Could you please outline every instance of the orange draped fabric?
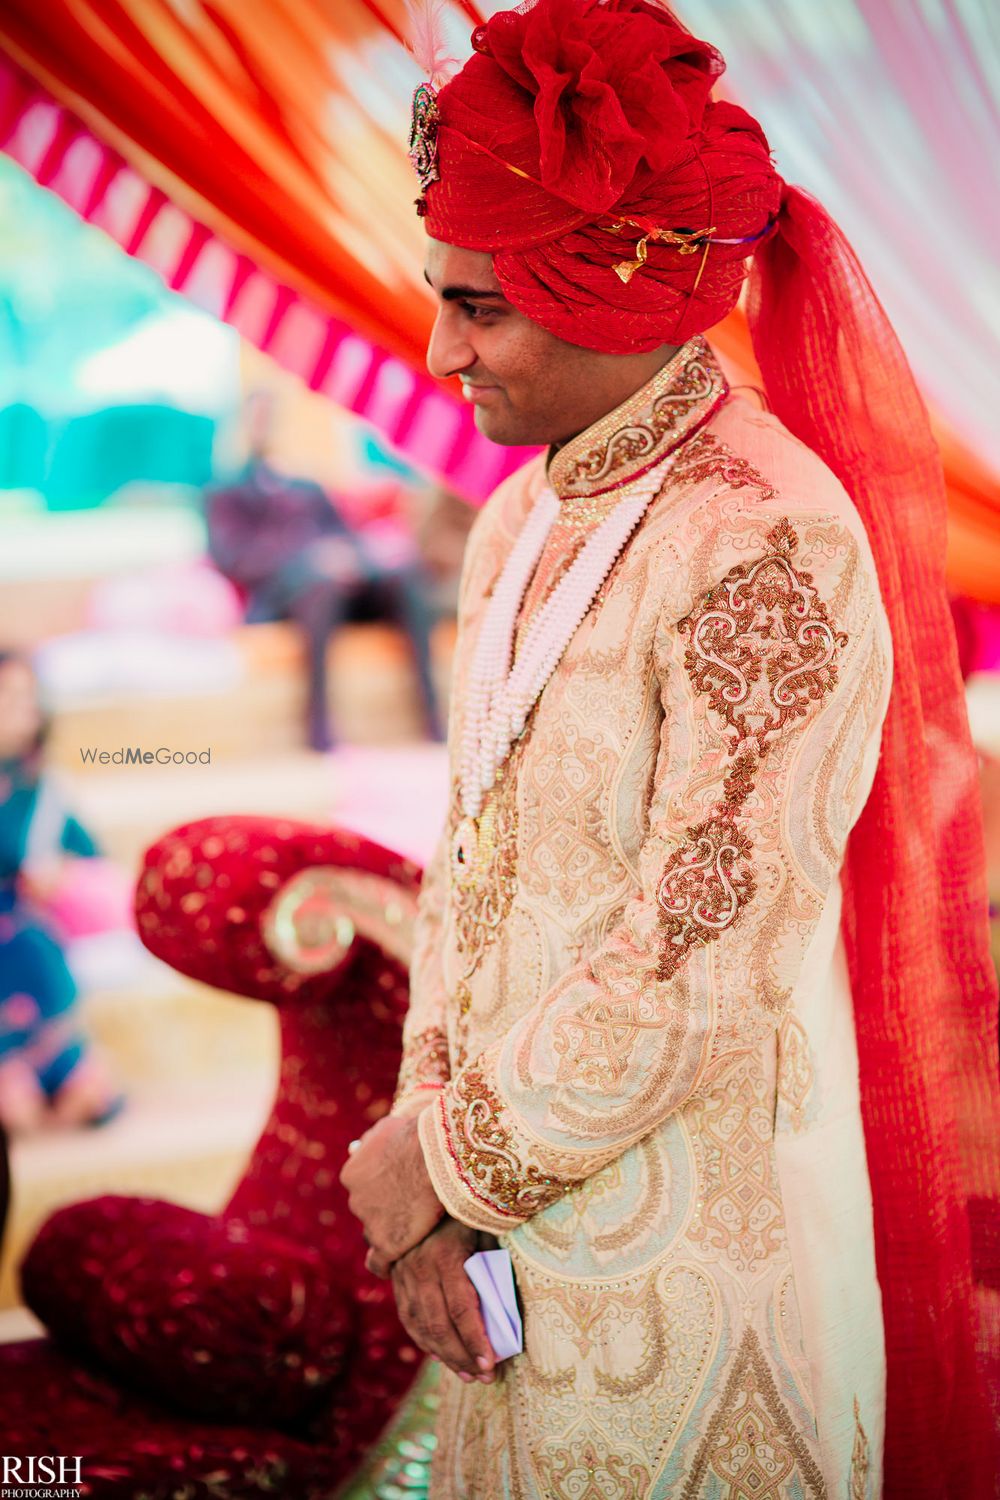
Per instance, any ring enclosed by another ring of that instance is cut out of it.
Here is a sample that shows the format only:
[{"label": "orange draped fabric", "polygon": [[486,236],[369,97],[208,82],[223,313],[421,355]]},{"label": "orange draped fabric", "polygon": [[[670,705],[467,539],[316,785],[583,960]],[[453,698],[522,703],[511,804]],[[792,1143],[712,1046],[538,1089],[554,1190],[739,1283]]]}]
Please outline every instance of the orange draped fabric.
[{"label": "orange draped fabric", "polygon": [[8,0],[0,9],[0,47],[176,204],[265,269],[390,350],[421,366],[432,306],[421,276],[423,233],[414,214],[412,169],[405,156],[406,73],[399,79],[398,137],[359,108],[347,80],[348,73],[372,71],[373,88],[385,88],[374,70],[378,49],[400,52],[406,14],[403,0],[335,0],[270,0],[266,6],[247,6],[238,0],[176,6],[162,0]]}]

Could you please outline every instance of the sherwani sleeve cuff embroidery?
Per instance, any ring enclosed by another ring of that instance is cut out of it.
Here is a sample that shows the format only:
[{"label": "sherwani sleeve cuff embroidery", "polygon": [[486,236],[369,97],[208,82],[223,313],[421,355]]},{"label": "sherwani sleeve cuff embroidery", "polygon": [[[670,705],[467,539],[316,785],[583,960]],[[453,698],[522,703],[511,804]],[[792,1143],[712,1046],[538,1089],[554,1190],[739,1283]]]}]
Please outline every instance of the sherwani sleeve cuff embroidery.
[{"label": "sherwani sleeve cuff embroidery", "polygon": [[546,1168],[540,1155],[518,1130],[493,1082],[490,1054],[482,1054],[441,1091],[433,1109],[424,1111],[417,1127],[427,1168],[436,1192],[450,1216],[470,1226],[497,1234],[509,1230],[553,1203],[574,1186],[576,1181]]},{"label": "sherwani sleeve cuff embroidery", "polygon": [[442,1086],[427,1084],[422,1084],[404,1094],[396,1096],[389,1112],[392,1117],[407,1117],[419,1114],[439,1096]]},{"label": "sherwani sleeve cuff embroidery", "polygon": [[445,1031],[439,1026],[430,1026],[413,1036],[407,1038],[391,1111],[392,1115],[408,1115],[426,1106],[448,1081],[450,1074],[448,1039]]},{"label": "sherwani sleeve cuff embroidery", "polygon": [[443,1093],[435,1102],[433,1107],[422,1112],[418,1121],[418,1134],[427,1170],[436,1194],[449,1216],[471,1227],[493,1233],[500,1233],[511,1227],[510,1221],[490,1207],[485,1199],[480,1199],[462,1177],[445,1117],[442,1113]]}]

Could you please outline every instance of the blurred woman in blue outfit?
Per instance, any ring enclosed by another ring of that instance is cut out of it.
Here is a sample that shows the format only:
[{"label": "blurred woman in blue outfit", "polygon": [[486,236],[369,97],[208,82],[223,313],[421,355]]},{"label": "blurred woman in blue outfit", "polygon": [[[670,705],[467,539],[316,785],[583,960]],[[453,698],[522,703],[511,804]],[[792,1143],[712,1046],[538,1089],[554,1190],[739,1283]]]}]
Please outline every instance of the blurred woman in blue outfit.
[{"label": "blurred woman in blue outfit", "polygon": [[38,685],[30,662],[13,652],[0,652],[0,1124],[11,1132],[23,1132],[44,1124],[104,1124],[124,1103],[114,1089],[105,1065],[87,1042],[78,1017],[77,990],[54,925],[44,912],[45,903],[57,888],[66,858],[99,855],[94,839],[66,808],[50,776],[42,770],[42,754],[48,726],[39,701]]}]

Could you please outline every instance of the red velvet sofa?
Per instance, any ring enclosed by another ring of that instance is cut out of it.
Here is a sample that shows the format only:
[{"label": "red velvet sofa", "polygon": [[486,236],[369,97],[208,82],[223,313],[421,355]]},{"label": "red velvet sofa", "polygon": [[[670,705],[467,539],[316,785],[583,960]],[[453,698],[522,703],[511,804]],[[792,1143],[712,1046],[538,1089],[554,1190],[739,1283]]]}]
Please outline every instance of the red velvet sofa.
[{"label": "red velvet sofa", "polygon": [[[401,1026],[407,1003],[410,936],[421,872],[415,864],[351,832],[237,815],[196,821],[169,832],[147,851],[135,898],[142,941],[160,958],[199,981],[276,1005],[280,1019],[282,1070],[273,1109],[232,1201],[214,1218],[157,1200],[107,1196],[68,1207],[46,1221],[21,1265],[24,1300],[48,1328],[48,1338],[0,1347],[0,1452],[7,1455],[81,1457],[84,1495],[145,1500],[237,1500],[262,1495],[324,1500],[355,1477],[419,1371],[422,1357],[397,1322],[390,1286],[364,1270],[365,1246],[337,1178],[350,1141],[389,1109],[399,1060]],[[434,1439],[412,1431],[410,1475],[416,1477]]]}]

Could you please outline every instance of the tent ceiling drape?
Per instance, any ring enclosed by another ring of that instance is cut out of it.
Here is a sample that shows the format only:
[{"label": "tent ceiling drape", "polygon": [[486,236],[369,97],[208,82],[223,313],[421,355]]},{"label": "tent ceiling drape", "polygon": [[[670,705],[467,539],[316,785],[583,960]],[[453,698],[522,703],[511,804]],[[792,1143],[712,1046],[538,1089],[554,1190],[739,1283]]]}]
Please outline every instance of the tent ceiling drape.
[{"label": "tent ceiling drape", "polygon": [[[14,0],[0,10],[0,144],[38,178],[163,275],[168,284],[227,321],[317,389],[374,422],[409,458],[479,501],[525,454],[496,448],[478,435],[471,410],[423,373],[423,352],[434,309],[421,274],[423,233],[413,211],[414,179],[403,148],[409,92],[420,74],[399,40],[407,18],[402,0],[269,0],[267,5],[231,0],[175,5],[166,0],[48,0],[44,8]],[[468,34],[471,9],[454,25]]]},{"label": "tent ceiling drape", "polygon": [[[420,74],[401,43],[409,22],[403,0],[53,0],[6,0],[0,12],[0,146],[78,210],[160,271],[168,283],[231,324],[318,390],[373,422],[410,459],[477,502],[525,455],[486,443],[457,394],[431,381],[423,369],[423,351],[433,309],[421,276],[422,230],[412,208],[414,184],[405,150],[409,92]],[[1000,130],[1000,73],[990,67],[990,49],[956,3],[937,9],[934,23],[923,5],[878,20],[878,0],[835,0],[817,25],[800,26],[789,0],[715,8],[690,0],[681,11],[731,54],[729,89],[752,96],[788,175],[824,197],[862,252],[901,332],[936,413],[951,501],[950,574],[955,589],[1000,603],[1000,494],[991,466],[996,433],[981,383],[965,391],[952,373],[988,364],[998,330],[985,315],[976,330],[969,315],[994,254],[984,217],[967,204],[968,172],[949,171],[971,130]],[[892,118],[915,117],[909,137],[900,123],[892,140],[909,142],[906,173],[891,170],[880,142],[863,152],[837,80],[846,50],[859,75],[878,77]],[[918,256],[901,230],[948,175],[948,214],[959,224],[975,275],[966,286],[948,261],[936,216]],[[962,56],[976,57],[975,82],[947,130],[921,158],[920,86],[937,57],[936,89],[955,91]],[[711,334],[736,373],[754,371],[745,330],[738,314]],[[461,56],[478,9],[470,0],[452,0],[443,7],[448,40]],[[907,245],[905,276],[892,277],[887,257]],[[939,311],[954,296],[954,320]]]}]

